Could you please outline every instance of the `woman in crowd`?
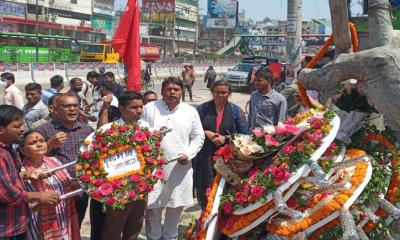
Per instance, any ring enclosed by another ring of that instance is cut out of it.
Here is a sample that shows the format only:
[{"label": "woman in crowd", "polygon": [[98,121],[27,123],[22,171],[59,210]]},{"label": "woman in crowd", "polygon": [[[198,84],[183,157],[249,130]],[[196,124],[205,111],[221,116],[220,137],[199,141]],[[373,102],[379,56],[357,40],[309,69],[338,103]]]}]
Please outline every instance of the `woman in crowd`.
[{"label": "woman in crowd", "polygon": [[232,92],[230,84],[224,80],[215,81],[210,90],[212,94],[213,100],[203,103],[197,107],[205,134],[206,138],[203,146],[193,162],[194,174],[194,187],[196,191],[197,198],[201,207],[204,208],[207,204],[205,195],[207,187],[209,186],[215,174],[213,168],[214,162],[212,158],[213,154],[219,147],[228,142],[228,135],[235,133],[247,133],[245,114],[241,108],[233,103],[229,102],[229,97]]},{"label": "woman in crowd", "polygon": [[[71,240],[80,239],[79,225],[74,200],[71,198],[60,202],[55,208],[32,209],[30,228],[27,235],[27,240],[43,240],[52,239],[62,240],[66,239]],[[38,131],[29,131],[24,134],[21,144],[21,152],[24,156],[23,167],[25,171],[33,171],[36,169],[45,170],[54,168],[62,165],[56,158],[45,156],[47,149],[47,143],[43,136]],[[26,190],[37,192],[46,192],[50,191],[62,195],[71,191],[75,182],[71,181],[71,177],[67,170],[60,170],[47,178],[39,180],[25,180]]]}]

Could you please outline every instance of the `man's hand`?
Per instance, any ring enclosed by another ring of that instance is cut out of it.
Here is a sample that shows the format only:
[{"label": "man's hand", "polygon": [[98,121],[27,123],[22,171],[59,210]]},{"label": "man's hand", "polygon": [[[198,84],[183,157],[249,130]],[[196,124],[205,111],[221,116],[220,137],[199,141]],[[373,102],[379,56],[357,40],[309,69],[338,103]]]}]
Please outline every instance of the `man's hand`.
[{"label": "man's hand", "polygon": [[187,155],[185,154],[181,154],[178,160],[178,163],[182,165],[187,165],[189,161],[189,159]]},{"label": "man's hand", "polygon": [[216,145],[218,147],[224,144],[225,142],[225,136],[221,135],[217,133],[211,138],[211,140],[215,146]]},{"label": "man's hand", "polygon": [[113,99],[113,95],[109,95],[105,96],[101,99],[103,99],[103,109],[108,109],[111,105],[111,103]]},{"label": "man's hand", "polygon": [[90,115],[88,118],[89,121],[92,122],[96,122],[97,120],[97,119],[94,115]]},{"label": "man's hand", "polygon": [[57,148],[61,146],[66,142],[67,138],[67,134],[64,132],[59,132],[57,133],[47,141],[48,147],[49,145],[49,151],[48,149],[49,153],[52,149]]},{"label": "man's hand", "polygon": [[21,178],[25,180],[39,180],[47,178],[51,176],[53,174],[51,173],[44,173],[46,172],[45,170],[41,168],[38,168],[31,171],[21,171],[20,174]]},{"label": "man's hand", "polygon": [[161,142],[164,136],[164,133],[163,133],[159,131],[153,131],[153,134],[152,134],[157,140]]}]

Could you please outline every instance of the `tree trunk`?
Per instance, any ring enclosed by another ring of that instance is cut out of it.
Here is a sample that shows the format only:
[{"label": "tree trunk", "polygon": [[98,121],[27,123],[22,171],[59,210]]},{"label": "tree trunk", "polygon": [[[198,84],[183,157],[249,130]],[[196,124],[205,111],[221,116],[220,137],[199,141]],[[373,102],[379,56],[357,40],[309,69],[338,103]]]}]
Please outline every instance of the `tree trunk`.
[{"label": "tree trunk", "polygon": [[349,20],[348,16],[347,5],[347,0],[330,0],[329,2],[330,8],[332,25],[333,31],[335,50],[335,57],[342,53],[351,53],[352,47],[351,49],[352,43],[349,28],[347,24]]},{"label": "tree trunk", "polygon": [[369,47],[371,48],[384,46],[388,46],[391,44],[393,33],[393,29],[390,15],[389,6],[389,0],[369,0],[369,8],[368,12],[369,18]]}]

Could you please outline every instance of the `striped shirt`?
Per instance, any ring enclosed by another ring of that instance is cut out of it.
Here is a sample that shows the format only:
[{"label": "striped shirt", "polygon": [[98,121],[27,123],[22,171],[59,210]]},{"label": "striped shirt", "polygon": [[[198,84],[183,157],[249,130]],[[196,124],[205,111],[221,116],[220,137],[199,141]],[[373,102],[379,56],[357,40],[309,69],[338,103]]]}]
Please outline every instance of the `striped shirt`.
[{"label": "striped shirt", "polygon": [[17,152],[12,147],[0,142],[0,238],[10,237],[23,234],[27,231],[29,223],[29,218],[28,197],[22,180],[19,175],[21,168],[21,161]]},{"label": "striped shirt", "polygon": [[[88,125],[88,124],[80,122],[76,122],[72,129],[69,129],[61,124],[61,122],[57,119],[56,119],[40,126],[35,130],[39,131],[47,141],[57,133],[59,132],[63,132],[67,134],[67,139],[65,143],[61,147],[55,148],[51,151],[48,155],[56,158],[64,164],[71,162],[76,160],[78,151],[84,139],[93,132],[93,128]],[[75,178],[75,166],[68,168],[69,173]]]}]

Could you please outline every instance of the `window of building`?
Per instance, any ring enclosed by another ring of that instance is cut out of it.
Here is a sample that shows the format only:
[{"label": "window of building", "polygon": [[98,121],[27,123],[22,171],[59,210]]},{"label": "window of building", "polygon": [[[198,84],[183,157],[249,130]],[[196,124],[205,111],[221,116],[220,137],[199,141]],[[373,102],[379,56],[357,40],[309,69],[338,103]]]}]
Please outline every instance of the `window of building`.
[{"label": "window of building", "polygon": [[70,2],[74,4],[77,4],[77,0],[71,0]]}]

